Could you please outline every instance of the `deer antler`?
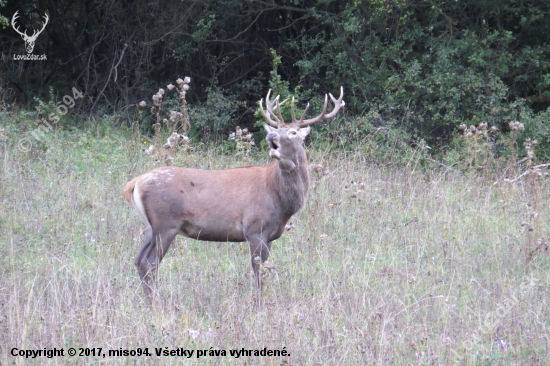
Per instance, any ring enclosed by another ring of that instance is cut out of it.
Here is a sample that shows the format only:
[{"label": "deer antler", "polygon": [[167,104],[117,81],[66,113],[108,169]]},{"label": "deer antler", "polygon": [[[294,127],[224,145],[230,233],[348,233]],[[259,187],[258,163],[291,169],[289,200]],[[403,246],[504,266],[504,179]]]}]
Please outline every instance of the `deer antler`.
[{"label": "deer antler", "polygon": [[[279,95],[275,97],[273,101],[269,101],[271,89],[267,92],[266,101],[266,109],[264,112],[263,105],[263,98],[260,102],[260,109],[261,113],[268,124],[272,126],[277,128],[281,128],[284,124],[284,120],[281,114],[280,107],[289,99],[285,99],[283,102],[279,103]],[[274,104],[277,111],[278,117],[274,112],[273,108]],[[271,114],[275,120],[275,121],[270,118]]]},{"label": "deer antler", "polygon": [[12,18],[11,24],[13,29],[22,36],[24,37],[28,37],[28,35],[26,34],[26,30],[24,33],[20,31],[19,32],[18,25],[16,28],[15,22],[18,17],[18,11],[16,11]]},{"label": "deer antler", "polygon": [[[296,120],[294,104],[294,96],[292,99],[291,109],[292,125],[299,128],[310,125],[325,119],[333,118],[345,104],[343,100],[343,87],[341,87],[341,92],[339,97],[337,100],[330,92],[329,95],[334,105],[334,109],[330,113],[326,114],[328,99],[327,95],[325,93],[325,100],[323,109],[320,115],[311,119],[303,120],[311,104],[308,103],[299,120]],[[260,102],[260,110],[267,123],[276,128],[281,128],[284,124],[284,120],[281,114],[280,106],[285,103],[288,99],[285,100],[279,104],[279,96],[275,97],[273,101],[269,101],[271,89],[267,92],[266,103],[267,110],[263,110],[263,98]],[[269,116],[273,116],[274,120]],[[276,109],[277,115],[275,112]]]},{"label": "deer antler", "polygon": [[28,36],[25,29],[25,32],[21,32],[18,28],[15,23],[17,18],[19,17],[18,15],[18,11],[16,11],[12,18],[11,24],[13,29],[22,36],[26,40],[35,40],[38,36],[45,28],[49,21],[49,18],[47,14],[44,15],[45,21],[41,30],[39,31],[34,30],[32,36]]},{"label": "deer antler", "polygon": [[327,104],[328,102],[326,93],[325,95],[325,100],[323,110],[317,117],[311,119],[303,120],[305,114],[309,107],[309,102],[299,120],[296,120],[294,112],[294,107],[293,103],[291,108],[292,114],[293,124],[298,127],[304,127],[315,123],[325,119],[329,119],[334,117],[343,106],[345,106],[345,102],[343,100],[343,86],[341,86],[341,92],[339,97],[337,100],[330,92],[329,95],[335,107],[330,113],[326,114]]},{"label": "deer antler", "polygon": [[49,19],[48,15],[46,14],[44,15],[45,21],[41,30],[37,32],[38,31],[34,31],[32,36],[29,38],[37,38],[39,34],[43,31],[48,23]]}]

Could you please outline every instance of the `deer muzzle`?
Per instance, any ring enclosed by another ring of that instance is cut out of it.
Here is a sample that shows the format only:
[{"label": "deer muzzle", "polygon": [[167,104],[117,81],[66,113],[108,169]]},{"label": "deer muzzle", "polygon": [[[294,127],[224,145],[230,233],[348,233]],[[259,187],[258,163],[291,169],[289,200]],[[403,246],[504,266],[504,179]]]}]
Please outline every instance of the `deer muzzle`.
[{"label": "deer muzzle", "polygon": [[279,150],[280,146],[279,136],[277,133],[271,132],[273,133],[269,133],[266,137],[266,141],[267,141],[270,148],[269,156],[272,158],[278,159],[280,158],[280,154]]}]

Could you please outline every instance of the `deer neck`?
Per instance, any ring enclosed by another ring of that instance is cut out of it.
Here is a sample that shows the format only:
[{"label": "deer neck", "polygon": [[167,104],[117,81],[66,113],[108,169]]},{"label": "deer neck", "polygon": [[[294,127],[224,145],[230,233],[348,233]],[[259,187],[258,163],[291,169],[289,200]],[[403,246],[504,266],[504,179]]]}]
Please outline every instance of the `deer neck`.
[{"label": "deer neck", "polygon": [[288,170],[281,169],[279,162],[273,162],[273,182],[274,182],[277,201],[280,205],[281,211],[286,215],[291,216],[303,207],[309,186],[309,179],[307,158],[303,150],[296,154],[296,158],[292,159],[295,165],[294,169]]}]

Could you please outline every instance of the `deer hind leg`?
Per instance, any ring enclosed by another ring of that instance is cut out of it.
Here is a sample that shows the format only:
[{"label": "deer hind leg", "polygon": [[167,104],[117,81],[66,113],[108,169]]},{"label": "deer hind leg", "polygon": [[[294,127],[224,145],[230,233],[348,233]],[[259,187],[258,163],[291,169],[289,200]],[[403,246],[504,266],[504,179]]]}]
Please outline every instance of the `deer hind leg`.
[{"label": "deer hind leg", "polygon": [[157,269],[159,264],[162,260],[178,232],[179,232],[179,229],[162,230],[157,233],[150,229],[143,247],[140,250],[135,259],[135,265],[138,270],[144,291],[147,299],[150,300],[151,296],[156,284],[157,276]]},{"label": "deer hind leg", "polygon": [[143,245],[136,256],[134,260],[134,264],[139,274],[146,297],[150,298],[151,288],[148,282],[148,274],[150,269],[147,265],[145,258],[151,249],[152,246],[154,246],[153,241],[153,233],[151,228],[149,227],[147,232],[145,241]]}]

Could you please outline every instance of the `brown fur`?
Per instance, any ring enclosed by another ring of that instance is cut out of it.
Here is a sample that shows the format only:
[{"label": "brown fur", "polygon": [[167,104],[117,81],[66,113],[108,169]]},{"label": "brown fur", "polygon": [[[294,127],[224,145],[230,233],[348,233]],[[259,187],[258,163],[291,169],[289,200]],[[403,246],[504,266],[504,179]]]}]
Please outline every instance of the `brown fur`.
[{"label": "brown fur", "polygon": [[[285,125],[279,120],[275,122],[269,118],[274,115],[273,106],[278,105],[278,97],[272,102],[266,98],[269,112],[262,111],[267,123],[282,126],[275,128],[264,125],[268,133],[266,139],[270,147],[270,157],[275,159],[274,163],[258,166],[252,166],[215,171],[173,167],[162,167],[143,174],[126,184],[124,194],[126,201],[133,204],[141,218],[148,227],[145,242],[135,258],[135,262],[147,297],[151,295],[152,288],[151,280],[155,279],[157,267],[177,234],[199,240],[226,242],[248,241],[253,269],[257,286],[261,293],[259,266],[268,259],[272,242],[281,236],[290,217],[303,207],[309,186],[308,163],[302,143],[309,132],[309,127],[303,128],[298,125]],[[316,118],[299,122],[306,125],[334,116],[343,105],[343,89],[338,100],[330,95],[335,105],[333,112],[326,114],[326,95],[324,111]]]}]

